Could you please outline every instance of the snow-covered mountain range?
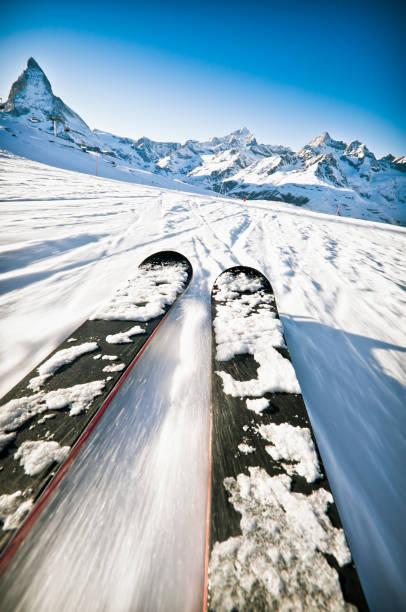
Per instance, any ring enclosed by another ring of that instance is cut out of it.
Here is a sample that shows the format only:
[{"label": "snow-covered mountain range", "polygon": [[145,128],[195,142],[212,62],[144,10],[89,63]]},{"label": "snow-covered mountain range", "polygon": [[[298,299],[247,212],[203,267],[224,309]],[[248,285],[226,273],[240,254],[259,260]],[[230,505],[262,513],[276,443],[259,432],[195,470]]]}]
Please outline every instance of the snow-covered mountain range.
[{"label": "snow-covered mountain range", "polygon": [[[67,146],[71,155],[80,152],[84,172],[94,171],[94,161],[86,164],[82,156],[97,153],[99,161],[98,171],[101,176],[146,182],[148,173],[151,184],[179,187],[182,182],[192,191],[214,191],[231,197],[289,202],[315,211],[354,217],[406,225],[406,157],[385,156],[379,159],[358,139],[348,143],[335,140],[326,132],[315,138],[298,151],[292,151],[289,147],[260,144],[246,127],[223,137],[216,137],[204,142],[189,140],[184,143],[153,141],[145,137],[136,140],[90,129],[83,120],[60,99],[54,95],[49,80],[36,61],[30,57],[26,69],[12,86],[9,96],[0,113],[0,146],[33,159],[72,169],[78,169],[66,161]],[[53,161],[42,159],[37,150],[49,148],[50,135],[54,136],[49,154]]]}]

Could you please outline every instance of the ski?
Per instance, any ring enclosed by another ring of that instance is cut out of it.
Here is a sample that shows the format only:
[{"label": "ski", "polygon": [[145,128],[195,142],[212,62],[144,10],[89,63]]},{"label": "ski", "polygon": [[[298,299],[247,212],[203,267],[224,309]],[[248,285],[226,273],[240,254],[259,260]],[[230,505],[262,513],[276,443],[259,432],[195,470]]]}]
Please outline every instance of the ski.
[{"label": "ski", "polygon": [[112,297],[62,343],[40,364],[9,392],[0,401],[0,521],[2,525],[0,532],[0,550],[5,551],[0,562],[0,572],[4,569],[47,497],[61,479],[121,385],[172,307],[185,291],[192,277],[192,266],[184,256],[172,251],[163,251],[152,255],[141,263],[133,278],[118,288]]},{"label": "ski", "polygon": [[343,610],[368,608],[336,508],[288,350],[271,285],[262,274],[253,268],[237,266],[224,271],[217,279],[212,290],[212,398],[206,546],[205,610],[215,611],[316,610]]}]

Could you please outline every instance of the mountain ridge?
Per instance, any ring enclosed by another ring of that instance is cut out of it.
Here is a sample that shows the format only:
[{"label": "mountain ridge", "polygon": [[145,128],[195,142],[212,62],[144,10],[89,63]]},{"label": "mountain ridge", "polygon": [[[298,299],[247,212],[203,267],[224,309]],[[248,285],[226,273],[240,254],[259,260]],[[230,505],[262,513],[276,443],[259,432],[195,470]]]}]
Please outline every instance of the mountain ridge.
[{"label": "mountain ridge", "polygon": [[327,130],[296,151],[286,146],[259,143],[247,127],[240,128],[222,137],[215,136],[206,141],[188,140],[184,143],[155,141],[145,136],[137,139],[118,136],[97,129],[91,130],[78,114],[53,93],[51,84],[36,60],[30,57],[25,70],[12,85],[9,96],[2,109],[3,118],[8,116],[32,128],[48,134],[55,132],[56,137],[83,151],[96,153],[107,158],[111,164],[127,164],[132,168],[232,197],[283,201],[321,212],[334,213],[341,209],[341,214],[363,218],[377,217],[376,220],[406,224],[406,156],[396,157],[390,154],[379,159],[359,139],[347,143],[333,139]]}]

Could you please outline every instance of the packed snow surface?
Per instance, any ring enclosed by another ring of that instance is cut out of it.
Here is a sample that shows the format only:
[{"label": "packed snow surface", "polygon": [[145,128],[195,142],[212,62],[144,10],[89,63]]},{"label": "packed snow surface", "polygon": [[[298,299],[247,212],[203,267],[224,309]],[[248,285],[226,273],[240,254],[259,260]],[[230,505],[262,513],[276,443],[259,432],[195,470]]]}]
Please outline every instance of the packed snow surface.
[{"label": "packed snow surface", "polygon": [[[32,532],[32,545],[21,553],[4,578],[11,609],[66,610],[200,609],[204,563],[205,498],[207,482],[208,418],[210,399],[210,354],[209,297],[213,282],[224,269],[239,264],[256,267],[268,277],[274,289],[287,341],[352,552],[372,610],[401,610],[406,597],[404,578],[406,529],[404,518],[406,495],[404,484],[405,447],[404,408],[405,386],[405,284],[404,261],[406,230],[392,226],[325,215],[274,202],[231,200],[156,187],[102,179],[42,165],[4,152],[2,156],[0,280],[0,387],[3,394],[43,360],[111,295],[118,286],[131,278],[140,262],[157,250],[177,250],[189,258],[195,270],[191,286],[150,345],[65,478],[64,483]],[[290,476],[269,482],[266,475],[257,471],[229,483],[236,504],[241,506],[242,515],[250,518],[243,506],[243,486],[254,487],[260,504],[264,491],[275,496],[275,508],[284,498]],[[334,540],[335,532],[315,534],[306,528],[304,532],[312,545]],[[23,408],[13,405],[9,417],[15,423],[25,418]],[[295,532],[296,506],[292,506],[288,527]],[[329,501],[315,498],[316,513]],[[243,527],[256,540],[248,520]],[[9,504],[17,511],[24,498]],[[29,409],[46,408],[42,401]]]}]

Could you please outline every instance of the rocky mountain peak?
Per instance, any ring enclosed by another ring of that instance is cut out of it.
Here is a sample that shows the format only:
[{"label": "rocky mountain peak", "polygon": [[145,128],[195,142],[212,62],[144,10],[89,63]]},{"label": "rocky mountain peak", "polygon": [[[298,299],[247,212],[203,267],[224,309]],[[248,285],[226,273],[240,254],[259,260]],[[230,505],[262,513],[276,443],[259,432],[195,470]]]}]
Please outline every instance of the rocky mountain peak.
[{"label": "rocky mountain peak", "polygon": [[333,139],[326,130],[322,134],[313,139],[298,152],[298,155],[304,159],[310,159],[323,153],[329,153],[329,152],[341,154],[346,148],[346,143],[339,141]]},{"label": "rocky mountain peak", "polygon": [[43,70],[41,68],[34,58],[32,57],[30,57],[27,62],[27,68],[39,70],[44,74]]},{"label": "rocky mountain peak", "polygon": [[52,87],[44,72],[34,58],[30,57],[27,63],[27,67],[14,83],[12,84],[6,106],[6,110],[16,115],[21,115],[29,113],[31,109],[44,110],[51,111],[53,97]]},{"label": "rocky mountain peak", "polygon": [[236,130],[230,134],[231,136],[242,137],[244,138],[253,136],[249,129],[247,127],[243,127]]},{"label": "rocky mountain peak", "polygon": [[224,146],[231,147],[239,147],[243,148],[249,146],[256,145],[257,142],[253,134],[245,127],[238,129],[223,137],[215,137],[210,140],[211,145],[217,147],[217,146],[224,147]]},{"label": "rocky mountain peak", "polygon": [[85,122],[58,97],[54,95],[51,85],[46,75],[36,60],[31,56],[27,62],[27,67],[12,85],[10,91],[4,110],[15,116],[29,115],[30,120],[46,124],[48,129],[52,120],[56,117],[58,121],[68,127],[69,129],[82,135],[88,135],[89,129]]},{"label": "rocky mountain peak", "polygon": [[228,137],[230,143],[235,142],[241,145],[246,146],[250,144],[256,144],[255,138],[248,128],[245,127],[238,129],[231,133]]},{"label": "rocky mountain peak", "polygon": [[367,148],[365,144],[358,140],[354,140],[347,145],[345,152],[348,155],[356,157],[371,157],[375,159],[374,154]]},{"label": "rocky mountain peak", "polygon": [[308,146],[313,147],[313,148],[318,147],[322,145],[327,145],[331,144],[332,140],[328,132],[324,131],[323,133],[310,141]]}]

